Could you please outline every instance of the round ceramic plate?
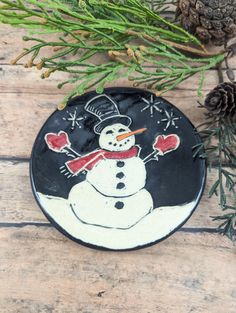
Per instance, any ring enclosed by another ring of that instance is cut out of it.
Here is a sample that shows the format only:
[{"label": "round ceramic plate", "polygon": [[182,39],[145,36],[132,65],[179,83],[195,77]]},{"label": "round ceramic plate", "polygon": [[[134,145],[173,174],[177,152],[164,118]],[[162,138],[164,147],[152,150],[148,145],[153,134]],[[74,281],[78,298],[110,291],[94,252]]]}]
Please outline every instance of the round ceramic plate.
[{"label": "round ceramic plate", "polygon": [[55,111],[48,119],[37,136],[33,149],[31,161],[31,180],[34,194],[38,203],[46,216],[59,230],[72,239],[88,246],[102,249],[123,250],[136,249],[153,244],[165,238],[182,226],[191,215],[199,202],[204,186],[206,169],[204,160],[193,157],[193,146],[200,142],[200,138],[190,121],[175,107],[166,100],[146,91],[132,88],[108,88],[101,94],[90,92],[71,100],[67,108],[62,111]]}]

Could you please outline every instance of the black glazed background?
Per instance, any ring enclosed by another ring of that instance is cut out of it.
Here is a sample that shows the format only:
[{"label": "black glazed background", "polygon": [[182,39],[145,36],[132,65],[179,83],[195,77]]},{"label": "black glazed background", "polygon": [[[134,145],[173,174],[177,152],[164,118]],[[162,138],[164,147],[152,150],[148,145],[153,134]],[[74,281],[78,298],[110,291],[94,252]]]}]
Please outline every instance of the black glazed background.
[{"label": "black glazed background", "polygon": [[[181,142],[178,149],[160,158],[158,162],[152,161],[146,165],[147,175],[147,182],[145,187],[152,195],[154,203],[154,207],[162,206],[177,205],[189,202],[198,198],[202,191],[205,179],[205,161],[199,158],[194,159],[193,154],[192,147],[200,142],[200,138],[190,121],[176,108],[166,100],[162,98],[156,98],[161,102],[160,107],[167,110],[172,109],[175,115],[183,117],[176,123],[180,128],[171,127],[166,131],[163,130],[165,123],[157,124],[157,121],[165,117],[163,114],[154,111],[154,116],[150,118],[150,110],[141,111],[146,104],[142,101],[142,97],[150,98],[151,93],[140,89],[132,88],[108,88],[103,92],[112,97],[118,105],[121,114],[127,115],[131,117],[134,123],[129,127],[133,130],[145,127],[148,129],[145,133],[136,136],[136,143],[142,148],[140,155],[143,158],[153,151],[152,145],[156,136],[160,134],[167,135],[171,133],[177,134],[180,138]],[[96,92],[94,91],[75,98],[70,101],[68,107],[62,111],[55,111],[46,122],[40,131],[33,147],[31,162],[31,170],[33,189],[44,194],[67,198],[70,190],[74,185],[82,181],[87,177],[84,174],[68,179],[59,172],[59,167],[63,165],[69,158],[64,155],[49,150],[44,140],[45,134],[49,132],[58,132],[62,130],[68,133],[73,149],[82,154],[86,154],[98,148],[98,136],[93,131],[93,126],[98,122],[97,118],[87,112],[83,109],[86,102],[95,96]],[[69,122],[62,119],[66,115],[66,110],[73,112],[75,106],[77,106],[77,113],[86,116],[84,125],[80,130],[77,126],[73,131]]]}]

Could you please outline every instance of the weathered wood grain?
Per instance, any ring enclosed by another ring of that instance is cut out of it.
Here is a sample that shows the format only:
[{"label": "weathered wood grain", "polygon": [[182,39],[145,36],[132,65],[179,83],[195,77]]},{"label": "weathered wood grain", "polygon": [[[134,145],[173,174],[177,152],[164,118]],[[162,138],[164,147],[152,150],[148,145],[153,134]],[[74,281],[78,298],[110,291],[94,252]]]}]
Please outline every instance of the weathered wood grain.
[{"label": "weathered wood grain", "polygon": [[[25,36],[34,37],[34,35],[30,34],[26,30],[19,28],[15,28],[9,25],[5,25],[1,24],[0,27],[0,46],[1,50],[0,57],[0,64],[7,64],[23,51],[23,49],[31,47],[34,43],[31,41],[25,41],[22,39],[24,35]],[[46,35],[35,35],[35,37],[37,37],[43,38],[45,39],[49,37]],[[27,59],[27,57],[19,61],[19,64],[25,64]],[[54,37],[50,34],[50,38]]]},{"label": "weathered wood grain", "polygon": [[125,253],[101,252],[82,247],[68,240],[62,235],[58,236],[56,230],[44,227],[25,227],[20,229],[16,228],[0,228],[0,272],[1,276],[0,293],[1,312],[8,313],[16,312],[27,313],[112,313],[120,312],[139,313],[157,312],[164,313],[188,313],[192,312],[203,313],[220,313],[224,312],[235,313],[236,289],[236,271],[234,255],[235,250],[225,238],[219,239],[218,235],[200,234],[196,235],[179,233],[160,244],[143,250]]},{"label": "weathered wood grain", "polygon": [[[34,222],[45,222],[47,221],[35,201],[31,190],[29,178],[29,167],[28,162],[14,162],[0,161],[0,175],[1,187],[4,191],[1,196],[0,207],[0,223],[11,223]],[[216,169],[212,169],[212,172],[208,174],[208,178],[204,195],[196,211],[188,222],[184,227],[207,227],[214,228],[217,224],[209,217],[220,214],[217,197],[213,197],[209,202],[208,193],[210,188],[216,179],[217,173]]]},{"label": "weathered wood grain", "polygon": [[23,48],[21,43],[22,41],[21,37],[26,34],[25,30],[14,28],[10,26],[1,24],[0,29],[0,49],[1,47],[0,54],[0,64],[5,64],[7,63],[19,53],[19,48],[20,50]]}]

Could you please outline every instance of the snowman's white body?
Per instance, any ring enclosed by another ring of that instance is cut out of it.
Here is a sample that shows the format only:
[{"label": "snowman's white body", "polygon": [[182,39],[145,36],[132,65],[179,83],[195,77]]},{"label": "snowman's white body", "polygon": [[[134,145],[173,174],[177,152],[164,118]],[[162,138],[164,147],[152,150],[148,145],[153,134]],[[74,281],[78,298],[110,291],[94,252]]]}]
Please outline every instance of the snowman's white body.
[{"label": "snowman's white body", "polygon": [[153,209],[153,201],[149,192],[144,188],[146,181],[146,173],[145,164],[139,156],[126,159],[105,159],[97,163],[92,170],[87,173],[86,181],[76,185],[70,190],[69,199],[73,211],[78,218],[85,223],[99,225],[104,227],[119,228],[127,228],[131,227],[137,223]]},{"label": "snowman's white body", "polygon": [[[123,197],[132,195],[136,193],[144,187],[146,182],[146,171],[144,163],[139,157],[133,157],[128,159],[123,160],[113,159],[105,159],[99,162],[91,171],[87,173],[87,181],[96,189],[101,193],[106,196]],[[118,183],[124,184],[124,187],[119,189],[117,186]],[[120,163],[122,166],[118,167]]]}]

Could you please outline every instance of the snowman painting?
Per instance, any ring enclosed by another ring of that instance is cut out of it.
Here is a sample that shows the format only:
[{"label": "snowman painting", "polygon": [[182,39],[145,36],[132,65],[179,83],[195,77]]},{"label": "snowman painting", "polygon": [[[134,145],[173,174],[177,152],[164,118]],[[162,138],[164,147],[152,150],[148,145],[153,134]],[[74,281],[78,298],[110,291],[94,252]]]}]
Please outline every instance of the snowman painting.
[{"label": "snowman painting", "polygon": [[[165,105],[154,108],[155,102],[154,96],[150,96],[150,113],[158,118],[142,119],[149,107],[144,97],[132,96],[130,102],[137,98],[137,105],[144,104],[136,109],[121,106],[119,98],[115,98],[110,94],[105,93],[100,95],[95,94],[86,101],[80,109],[77,105],[68,109],[70,122],[74,128],[71,130],[67,121],[61,124],[60,120],[65,120],[65,112],[56,112],[51,126],[42,129],[38,144],[41,157],[35,154],[33,166],[34,170],[33,183],[36,199],[49,220],[64,233],[75,240],[94,247],[116,250],[132,249],[153,243],[169,235],[192,214],[201,195],[201,189],[197,186],[198,174],[202,182],[202,165],[196,165],[196,170],[192,173],[193,161],[191,156],[192,150],[190,145],[190,151],[185,149],[186,139],[175,123],[185,117],[179,116]],[[190,194],[180,195],[167,186],[174,186],[174,181],[180,181],[176,188],[187,190],[188,185],[181,187],[181,182],[192,176],[196,184],[196,189],[189,185]],[[184,170],[187,165],[186,175],[181,176]],[[194,143],[195,138],[194,131],[191,139]],[[161,126],[162,120],[167,126]],[[76,108],[80,112],[76,116]],[[180,166],[183,158],[184,164]],[[192,130],[191,124],[188,129]]]},{"label": "snowman painting", "polygon": [[[111,98],[106,95],[98,95],[90,100],[85,107],[86,111],[96,116],[98,121],[94,127],[94,131],[99,137],[99,148],[86,155],[80,155],[73,159],[68,161],[61,168],[61,172],[66,175],[77,175],[83,171],[87,172],[85,181],[76,184],[71,190],[68,198],[71,210],[80,221],[84,223],[109,228],[126,229],[131,228],[147,215],[153,211],[153,202],[151,194],[145,188],[147,176],[145,165],[151,161],[157,161],[159,156],[177,149],[180,143],[178,135],[172,134],[166,137],[162,135],[158,135],[153,145],[153,152],[142,160],[139,155],[142,148],[135,144],[135,137],[148,130],[144,128],[133,130],[130,129],[132,122],[131,117],[120,114],[117,104]],[[58,152],[62,152],[66,147],[70,146],[68,135],[62,131],[58,134],[48,133],[45,136],[45,140],[49,148]],[[63,138],[67,139],[63,144]]]}]

